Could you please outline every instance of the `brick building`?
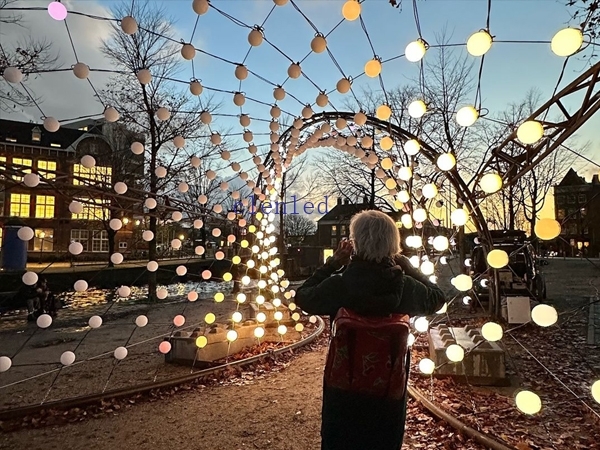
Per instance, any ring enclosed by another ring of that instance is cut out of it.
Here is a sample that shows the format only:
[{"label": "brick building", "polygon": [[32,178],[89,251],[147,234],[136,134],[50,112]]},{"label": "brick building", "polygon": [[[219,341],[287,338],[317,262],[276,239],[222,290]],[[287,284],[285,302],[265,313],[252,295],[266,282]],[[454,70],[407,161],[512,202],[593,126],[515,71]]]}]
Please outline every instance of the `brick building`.
[{"label": "brick building", "polygon": [[[108,221],[114,217],[122,218],[126,224],[114,239],[116,250],[127,253],[135,234],[136,218],[131,213],[129,217],[119,212],[125,208],[113,208],[111,197],[105,193],[118,181],[124,181],[132,187],[137,179],[143,179],[143,159],[121,149],[135,140],[133,135],[118,124],[90,123],[63,126],[52,134],[39,124],[0,120],[0,233],[5,222],[11,217],[19,219],[34,230],[34,238],[28,243],[29,260],[58,260],[68,258],[67,250],[70,243],[74,241],[81,242],[84,248],[82,258],[95,259],[104,259],[109,250],[109,236]],[[23,176],[32,172],[40,175],[41,182],[35,187],[27,187],[23,182]],[[87,168],[80,163],[83,155],[92,155],[96,161],[95,167]],[[73,199],[80,201],[84,206],[80,213],[69,212],[69,205]],[[130,199],[128,209],[136,211]],[[108,139],[112,137],[119,135],[121,139]]]},{"label": "brick building", "polygon": [[560,183],[554,187],[554,195],[555,217],[557,221],[561,223],[561,236],[556,241],[556,249],[562,256],[583,256],[594,257],[600,255],[600,182],[598,174],[595,174],[590,182],[586,182],[585,178],[579,175],[571,168]]}]

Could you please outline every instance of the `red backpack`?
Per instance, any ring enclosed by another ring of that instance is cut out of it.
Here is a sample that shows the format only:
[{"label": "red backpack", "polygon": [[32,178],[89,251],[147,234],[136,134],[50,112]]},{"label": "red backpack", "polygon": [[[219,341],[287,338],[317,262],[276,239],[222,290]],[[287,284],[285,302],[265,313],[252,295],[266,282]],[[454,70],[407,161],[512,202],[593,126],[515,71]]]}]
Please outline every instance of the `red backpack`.
[{"label": "red backpack", "polygon": [[324,384],[329,387],[383,398],[402,399],[406,392],[408,352],[409,316],[395,314],[383,317],[364,317],[342,307],[334,319],[332,327],[332,337],[327,358],[324,377]]}]

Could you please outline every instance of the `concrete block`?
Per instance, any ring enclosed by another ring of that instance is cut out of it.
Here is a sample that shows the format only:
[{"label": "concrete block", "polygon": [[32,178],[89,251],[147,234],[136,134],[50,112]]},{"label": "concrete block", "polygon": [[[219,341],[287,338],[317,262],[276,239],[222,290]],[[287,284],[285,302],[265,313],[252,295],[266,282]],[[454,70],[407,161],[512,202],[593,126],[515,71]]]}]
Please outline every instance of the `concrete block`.
[{"label": "concrete block", "polygon": [[[507,383],[505,368],[505,354],[498,344],[484,339],[479,328],[471,326],[461,327],[449,327],[441,325],[436,328],[431,329],[429,333],[429,343],[430,357],[435,363],[437,368],[433,375],[450,376],[455,377],[459,380],[475,385],[501,385]],[[456,363],[449,361],[446,355],[447,348],[454,343],[459,345],[465,350],[465,356],[462,362]]]},{"label": "concrete block", "polygon": [[271,302],[266,302],[261,305],[259,305],[253,302],[249,304],[250,309],[248,317],[254,319],[259,312],[264,312],[267,318],[265,324],[270,324],[278,322],[278,321],[274,318],[275,311],[279,311],[283,314],[283,318],[279,322],[286,321],[291,320],[291,314],[288,308],[283,306],[278,308],[274,307]]},{"label": "concrete block", "polygon": [[[190,332],[182,331],[177,332],[169,339],[172,346],[171,350],[166,356],[166,362],[170,362],[190,365],[194,363],[201,365],[220,360],[263,342],[295,341],[300,339],[300,334],[294,330],[295,321],[287,320],[266,324],[259,324],[253,320],[247,320],[241,325],[236,325],[234,329],[237,333],[237,339],[230,343],[226,337],[230,327],[222,324],[215,324],[209,328],[202,329],[198,328]],[[264,326],[265,334],[259,341],[254,335],[254,331],[259,326]],[[199,336],[206,336],[207,344],[202,348],[198,348],[196,341]],[[277,332],[277,327],[282,324],[287,326],[287,332],[283,337]]]}]

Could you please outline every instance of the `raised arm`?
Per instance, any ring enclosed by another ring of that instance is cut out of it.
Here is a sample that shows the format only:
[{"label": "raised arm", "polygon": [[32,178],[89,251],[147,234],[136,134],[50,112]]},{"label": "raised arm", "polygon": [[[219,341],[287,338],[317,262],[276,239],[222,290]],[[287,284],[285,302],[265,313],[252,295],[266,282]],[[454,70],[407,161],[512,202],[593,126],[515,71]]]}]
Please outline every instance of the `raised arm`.
[{"label": "raised arm", "polygon": [[296,292],[295,301],[298,306],[305,311],[311,314],[326,315],[335,315],[339,307],[338,302],[339,294],[337,285],[340,280],[330,276],[349,262],[350,257],[352,250],[351,244],[347,241],[342,241],[333,256],[328,259],[325,265],[316,270],[310,278],[308,278]]},{"label": "raised arm", "polygon": [[444,292],[435,284],[430,282],[428,278],[415,269],[405,256],[396,257],[396,262],[401,266],[405,273],[402,284],[401,301],[397,312],[413,316],[433,314],[441,308],[446,300]]}]

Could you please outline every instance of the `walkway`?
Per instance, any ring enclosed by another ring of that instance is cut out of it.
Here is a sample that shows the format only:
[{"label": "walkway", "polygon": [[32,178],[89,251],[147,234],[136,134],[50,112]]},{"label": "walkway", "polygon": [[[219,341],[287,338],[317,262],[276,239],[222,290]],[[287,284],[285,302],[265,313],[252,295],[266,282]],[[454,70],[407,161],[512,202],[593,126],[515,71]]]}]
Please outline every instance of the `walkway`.
[{"label": "walkway", "polygon": [[[223,449],[317,450],[320,446],[319,432],[320,428],[321,380],[326,349],[304,353],[294,359],[284,370],[255,378],[239,378],[224,386],[203,388],[180,392],[155,402],[147,402],[108,412],[95,419],[87,419],[83,422],[56,427],[6,433],[0,436],[0,449],[46,450],[51,449],[87,450],[92,447],[97,450],[130,449],[176,450]],[[449,426],[430,417],[414,404],[410,408],[407,435],[403,449],[482,450],[479,446],[465,441]]]}]

